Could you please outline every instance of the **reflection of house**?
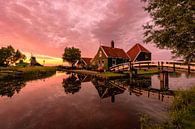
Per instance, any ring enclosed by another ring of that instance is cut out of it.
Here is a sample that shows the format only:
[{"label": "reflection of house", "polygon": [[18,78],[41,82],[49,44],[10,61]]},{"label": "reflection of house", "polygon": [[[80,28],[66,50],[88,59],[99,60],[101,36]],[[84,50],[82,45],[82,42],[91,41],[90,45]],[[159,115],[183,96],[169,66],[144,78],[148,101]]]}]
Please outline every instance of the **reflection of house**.
[{"label": "reflection of house", "polygon": [[90,66],[92,58],[86,58],[82,57],[76,64],[77,67],[80,68],[88,68]]},{"label": "reflection of house", "polygon": [[114,102],[114,98],[115,100],[114,96],[120,94],[124,93],[125,89],[126,88],[120,87],[119,87],[112,85],[113,84],[108,81],[104,80],[93,79],[95,80],[92,80],[93,85],[94,85],[97,90],[100,97],[100,98],[104,99],[102,98],[106,98],[111,97],[111,101]]},{"label": "reflection of house", "polygon": [[105,46],[100,46],[100,47],[92,62],[93,65],[98,65],[98,67],[102,67],[107,70],[108,68],[109,70],[109,67],[122,63],[127,62],[129,61],[129,57],[128,56],[123,49],[117,48],[114,47],[114,41],[111,42],[111,47]]},{"label": "reflection of house", "polygon": [[131,60],[132,61],[142,61],[151,60],[151,52],[145,48],[141,45],[139,44],[135,44],[127,53]]}]

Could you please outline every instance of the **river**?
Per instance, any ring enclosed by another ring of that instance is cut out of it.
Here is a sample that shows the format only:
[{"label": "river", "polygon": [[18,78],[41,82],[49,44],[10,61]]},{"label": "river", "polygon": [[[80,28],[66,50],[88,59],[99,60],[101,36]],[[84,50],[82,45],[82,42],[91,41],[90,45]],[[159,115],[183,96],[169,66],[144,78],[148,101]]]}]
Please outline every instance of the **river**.
[{"label": "river", "polygon": [[[136,129],[140,129],[140,124],[139,120],[141,114],[148,114],[153,121],[159,122],[167,119],[167,110],[173,97],[171,91],[174,90],[184,88],[188,88],[195,85],[195,77],[191,75],[189,76],[182,74],[177,75],[173,74],[169,74],[169,83],[168,90],[171,90],[166,94],[162,94],[159,89],[160,86],[159,75],[152,75],[136,78],[128,87],[129,81],[125,79],[121,80],[107,80],[92,78],[84,75],[68,74],[61,72],[57,72],[56,74],[48,78],[25,82],[21,80],[11,80],[7,82],[0,82],[0,128],[3,129],[88,129]],[[145,90],[147,89],[153,89],[151,90]]]}]

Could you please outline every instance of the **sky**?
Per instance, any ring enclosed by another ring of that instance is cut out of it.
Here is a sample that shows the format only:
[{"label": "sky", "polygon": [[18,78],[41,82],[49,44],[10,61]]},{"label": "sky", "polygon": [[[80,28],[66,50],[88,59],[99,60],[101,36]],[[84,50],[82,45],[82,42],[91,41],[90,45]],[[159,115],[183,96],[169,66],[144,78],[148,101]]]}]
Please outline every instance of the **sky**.
[{"label": "sky", "polygon": [[60,63],[62,62],[61,58],[65,47],[76,47],[80,49],[83,57],[94,57],[100,45],[105,45],[110,46],[111,39],[115,41],[115,46],[123,49],[127,52],[135,43],[140,43],[152,52],[152,59],[171,59],[171,55],[169,50],[161,50],[156,48],[154,44],[143,44],[144,37],[143,34],[144,31],[142,26],[151,20],[150,16],[143,10],[144,3],[139,0],[0,0],[0,47],[10,45],[28,55],[34,55],[38,57],[40,61],[43,59],[57,60],[52,63]]}]

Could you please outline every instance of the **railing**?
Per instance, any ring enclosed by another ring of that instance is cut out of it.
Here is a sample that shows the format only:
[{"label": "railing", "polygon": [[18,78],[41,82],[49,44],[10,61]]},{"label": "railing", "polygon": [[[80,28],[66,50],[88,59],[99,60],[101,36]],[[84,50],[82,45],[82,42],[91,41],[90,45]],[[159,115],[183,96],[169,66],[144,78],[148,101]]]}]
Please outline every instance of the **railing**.
[{"label": "railing", "polygon": [[129,62],[123,63],[110,67],[110,70],[113,71],[125,71],[133,69],[131,68],[135,69],[139,69],[143,68],[147,69],[154,68],[158,68],[160,70],[165,70],[163,69],[174,71],[178,70],[183,71],[185,71],[183,70],[190,72],[188,73],[193,72],[195,72],[195,64],[194,62],[186,64],[188,63],[180,61],[164,60],[153,60],[151,61],[145,61]]}]

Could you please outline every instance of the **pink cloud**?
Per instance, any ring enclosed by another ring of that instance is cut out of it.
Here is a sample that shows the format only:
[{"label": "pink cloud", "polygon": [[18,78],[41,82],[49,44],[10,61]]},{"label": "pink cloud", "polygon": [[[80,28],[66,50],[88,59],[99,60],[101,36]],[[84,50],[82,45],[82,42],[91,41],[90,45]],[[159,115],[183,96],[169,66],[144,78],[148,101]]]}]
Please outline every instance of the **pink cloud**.
[{"label": "pink cloud", "polygon": [[[136,43],[143,43],[143,30],[142,25],[151,19],[150,18],[143,9],[143,4],[138,0],[100,0],[96,1],[92,0],[57,0],[53,1],[49,0],[16,0],[18,1],[9,0],[5,1],[0,1],[0,46],[4,46],[10,44],[17,48],[31,53],[61,57],[64,48],[72,46],[79,47],[81,50],[83,56],[88,56],[93,57],[97,50],[100,44],[100,42],[106,45],[110,45],[110,40],[115,40],[117,47],[121,47],[127,51],[130,47]],[[155,54],[157,49],[151,45],[144,45]],[[169,53],[167,58],[170,58],[170,52],[163,50],[161,54],[158,50],[160,56],[167,52]]]}]

